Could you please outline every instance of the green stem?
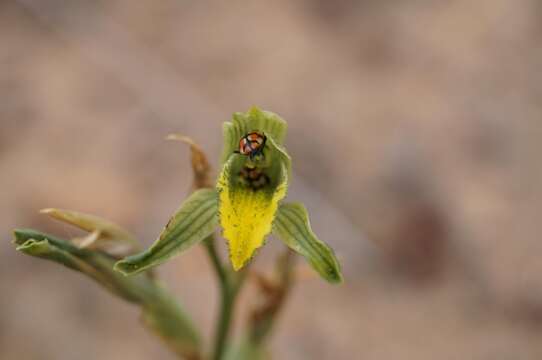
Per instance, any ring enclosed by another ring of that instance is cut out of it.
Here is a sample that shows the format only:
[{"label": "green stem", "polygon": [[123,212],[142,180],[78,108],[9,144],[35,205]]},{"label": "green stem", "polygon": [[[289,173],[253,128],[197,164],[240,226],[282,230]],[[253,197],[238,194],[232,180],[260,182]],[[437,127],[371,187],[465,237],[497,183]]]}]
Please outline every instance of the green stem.
[{"label": "green stem", "polygon": [[212,235],[203,241],[206,247],[212,264],[214,269],[217,274],[219,282],[222,288],[228,282],[226,269],[225,269],[219,256],[216,248],[214,235]]},{"label": "green stem", "polygon": [[236,296],[230,288],[227,287],[222,289],[220,313],[216,329],[214,347],[212,359],[215,360],[221,360],[225,351],[227,338],[228,338],[228,333],[231,326],[231,322],[233,311],[235,299]]},{"label": "green stem", "polygon": [[238,274],[233,274],[225,268],[218,254],[215,244],[214,236],[210,236],[204,241],[212,264],[217,276],[219,282],[221,294],[221,299],[220,312],[216,326],[212,358],[214,360],[221,360],[225,353],[227,340],[231,326],[235,306],[235,302],[244,280],[246,272],[244,271]]}]

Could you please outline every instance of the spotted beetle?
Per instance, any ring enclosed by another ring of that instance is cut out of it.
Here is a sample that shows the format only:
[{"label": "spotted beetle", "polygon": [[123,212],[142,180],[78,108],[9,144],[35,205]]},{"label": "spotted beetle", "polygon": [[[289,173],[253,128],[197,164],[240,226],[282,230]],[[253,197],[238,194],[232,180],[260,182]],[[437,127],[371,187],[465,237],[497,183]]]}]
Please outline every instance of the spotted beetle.
[{"label": "spotted beetle", "polygon": [[241,138],[239,142],[239,149],[233,152],[236,153],[249,156],[252,161],[256,155],[263,155],[263,151],[267,139],[265,135],[256,131],[252,131]]}]

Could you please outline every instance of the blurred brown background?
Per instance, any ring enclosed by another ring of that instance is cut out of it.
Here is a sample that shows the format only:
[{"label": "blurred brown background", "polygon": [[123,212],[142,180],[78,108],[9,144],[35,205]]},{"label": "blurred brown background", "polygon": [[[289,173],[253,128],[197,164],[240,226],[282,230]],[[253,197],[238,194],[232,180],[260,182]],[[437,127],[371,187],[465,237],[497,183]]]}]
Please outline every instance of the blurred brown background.
[{"label": "blurred brown background", "polygon": [[[315,232],[334,247],[342,260],[347,283],[337,288],[309,275],[300,280],[281,319],[271,345],[276,359],[542,359],[541,163],[542,113],[542,6],[539,0],[347,1],[181,1],[1,0],[0,9],[0,359],[173,359],[172,355],[138,325],[138,312],[82,277],[53,264],[17,254],[9,242],[13,227],[34,227],[68,237],[76,231],[40,216],[37,209],[54,206],[98,214],[129,228],[148,246],[191,187],[187,148],[162,141],[170,131],[190,135],[206,149],[216,165],[221,146],[221,124],[235,111],[244,111],[254,104],[281,114],[290,124],[287,146],[293,158],[295,174],[289,197],[307,203]],[[196,248],[158,269],[208,335],[211,331],[216,302],[215,284],[204,254]],[[257,267],[268,267],[280,245],[273,241],[258,254]],[[243,310],[253,299],[245,294]]]}]

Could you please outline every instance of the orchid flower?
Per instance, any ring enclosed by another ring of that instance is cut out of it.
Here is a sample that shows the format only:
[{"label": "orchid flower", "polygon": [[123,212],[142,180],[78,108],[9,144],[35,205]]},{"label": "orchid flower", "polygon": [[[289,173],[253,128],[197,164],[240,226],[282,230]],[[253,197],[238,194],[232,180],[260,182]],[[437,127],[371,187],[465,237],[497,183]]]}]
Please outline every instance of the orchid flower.
[{"label": "orchid flower", "polygon": [[[117,263],[115,268],[126,275],[138,273],[160,264],[210,236],[220,227],[228,244],[230,260],[233,270],[238,271],[247,265],[270,234],[283,241],[286,246],[304,257],[316,272],[329,282],[336,283],[343,281],[339,263],[330,247],[316,237],[311,229],[307,211],[303,204],[282,202],[286,196],[291,175],[291,159],[284,147],[287,128],[286,122],[274,113],[255,107],[244,113],[234,113],[231,122],[226,122],[223,127],[224,146],[221,161],[221,169],[215,188],[198,189],[187,198],[170,220],[155,243],[146,251],[125,258]],[[257,143],[260,148],[252,153],[241,151],[247,143],[247,134],[260,134],[262,140]]]}]

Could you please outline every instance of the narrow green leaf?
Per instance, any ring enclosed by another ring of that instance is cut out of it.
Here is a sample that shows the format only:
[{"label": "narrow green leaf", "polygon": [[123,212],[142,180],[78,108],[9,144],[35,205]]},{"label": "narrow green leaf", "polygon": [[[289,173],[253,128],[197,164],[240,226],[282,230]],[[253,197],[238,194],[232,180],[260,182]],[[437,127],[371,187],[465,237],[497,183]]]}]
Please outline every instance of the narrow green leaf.
[{"label": "narrow green leaf", "polygon": [[76,271],[83,273],[114,294],[129,302],[137,304],[141,307],[143,320],[146,326],[162,338],[172,350],[188,359],[199,359],[200,339],[198,332],[182,308],[164,288],[147,273],[131,277],[127,277],[112,269],[117,259],[100,251],[79,248],[70,242],[51,235],[28,229],[18,229],[14,231],[16,250],[32,256],[54,261]]},{"label": "narrow green leaf", "polygon": [[334,254],[332,249],[326,244],[317,238],[311,229],[307,212],[304,206],[299,203],[288,203],[280,206],[273,225],[275,234],[290,248],[304,257],[310,264],[323,278],[332,283],[339,283],[343,281],[339,263]]},{"label": "narrow green leaf", "polygon": [[218,225],[218,199],[216,190],[212,189],[200,189],[191,194],[189,198],[184,202],[170,220],[160,235],[157,241],[147,250],[141,253],[130,256],[120,261],[115,265],[115,269],[126,275],[131,275],[139,273],[164,262],[202,240],[211,235]]},{"label": "narrow green leaf", "polygon": [[[40,236],[36,236],[34,231],[26,230],[15,230],[15,235],[16,239],[15,244],[17,244],[16,250],[24,253],[28,255],[42,258],[54,261],[74,270],[81,271],[86,266],[78,258],[70,253],[69,248],[72,246],[68,244],[65,248],[58,246],[59,240],[52,240],[53,237],[44,234]],[[73,246],[73,249],[77,254],[78,250]]]},{"label": "narrow green leaf", "polygon": [[[77,254],[86,252],[78,248],[69,242],[48,234],[31,229],[15,229],[13,233],[14,237],[13,244],[17,245],[16,250],[21,251],[27,253],[30,249],[33,242],[27,243],[28,240],[41,241],[46,240],[56,247],[63,250],[68,252]],[[31,252],[29,255],[33,255]]]},{"label": "narrow green leaf", "polygon": [[140,277],[132,279],[128,279],[113,270],[113,266],[116,260],[112,257],[102,252],[85,249],[81,249],[66,240],[60,239],[52,235],[28,229],[18,229],[14,231],[15,239],[13,243],[17,245],[16,250],[31,256],[37,257],[53,261],[63,265],[73,270],[79,271],[92,278],[100,284],[112,292],[128,301],[137,303],[141,302],[141,298],[149,285],[147,277]]}]

